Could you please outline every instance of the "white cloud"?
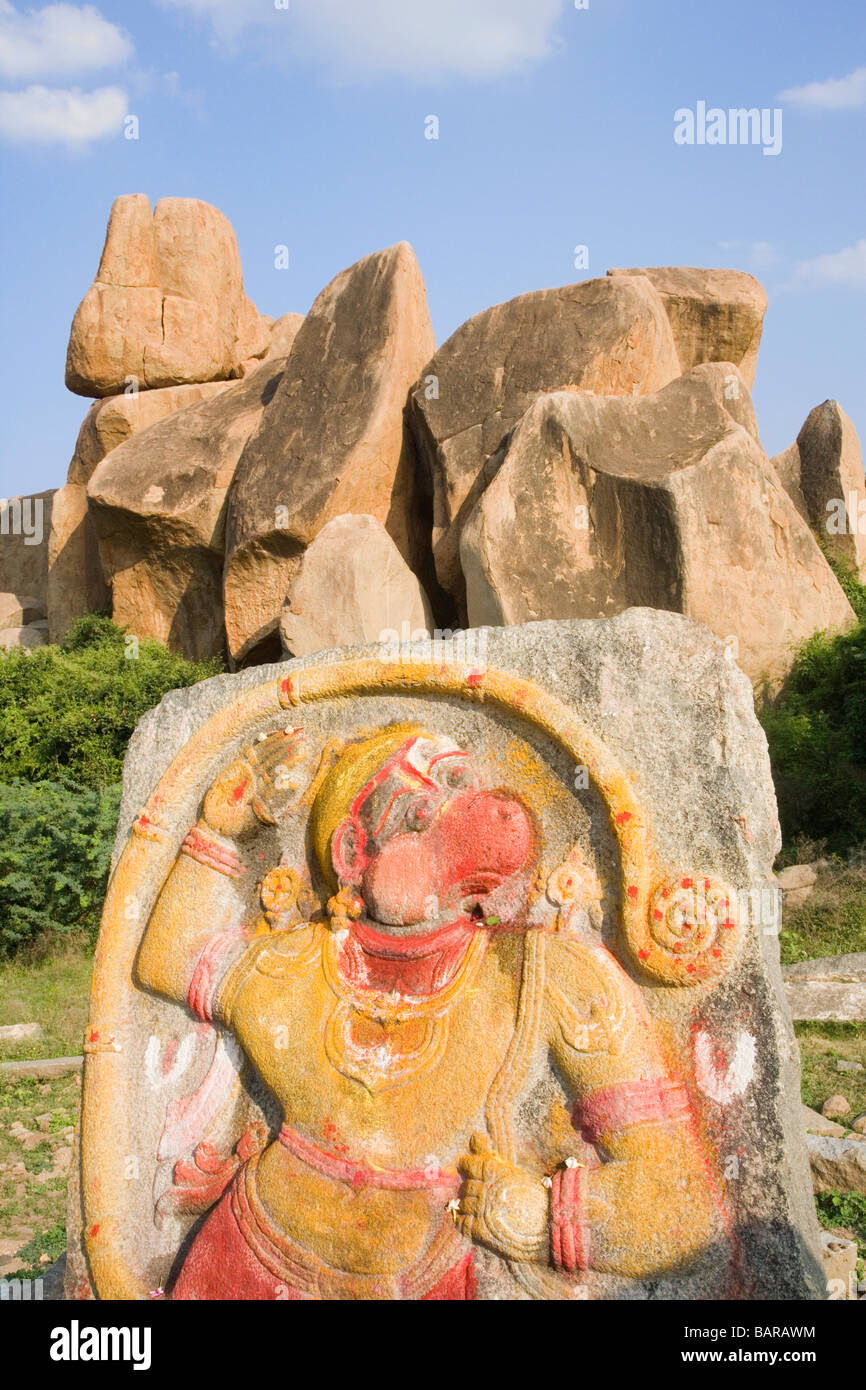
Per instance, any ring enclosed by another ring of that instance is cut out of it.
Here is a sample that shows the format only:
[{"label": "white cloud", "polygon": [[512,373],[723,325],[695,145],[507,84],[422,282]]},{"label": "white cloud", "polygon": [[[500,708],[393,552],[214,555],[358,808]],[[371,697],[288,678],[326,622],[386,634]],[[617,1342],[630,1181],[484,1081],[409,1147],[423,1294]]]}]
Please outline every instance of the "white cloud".
[{"label": "white cloud", "polygon": [[798,263],[791,279],[783,288],[790,290],[833,287],[841,287],[859,290],[866,290],[866,237],[854,245],[833,253],[829,253]]},{"label": "white cloud", "polygon": [[133,52],[132,42],[118,27],[106,20],[93,5],[79,7],[66,3],[51,4],[38,11],[19,13],[8,0],[0,0],[0,77],[15,81],[50,76],[69,76],[124,62]]},{"label": "white cloud", "polygon": [[855,69],[845,77],[814,82],[798,87],[789,88],[779,93],[778,100],[816,110],[830,110],[853,109],[866,105],[866,66]]},{"label": "white cloud", "polygon": [[775,244],[765,241],[752,242],[749,252],[750,261],[755,268],[762,270],[766,270],[777,264],[781,258]]},{"label": "white cloud", "polygon": [[83,92],[79,89],[50,89],[35,85],[19,92],[0,92],[0,134],[17,143],[64,144],[74,149],[82,149],[93,141],[119,132],[128,109],[126,92],[116,87],[104,87],[91,92]]},{"label": "white cloud", "polygon": [[291,0],[291,8],[279,10],[258,0],[162,0],[166,4],[209,20],[218,39],[231,44],[245,29],[269,27],[268,46],[314,59],[342,76],[399,75],[424,79],[443,76],[496,77],[544,59],[552,52],[554,27],[565,0]]}]

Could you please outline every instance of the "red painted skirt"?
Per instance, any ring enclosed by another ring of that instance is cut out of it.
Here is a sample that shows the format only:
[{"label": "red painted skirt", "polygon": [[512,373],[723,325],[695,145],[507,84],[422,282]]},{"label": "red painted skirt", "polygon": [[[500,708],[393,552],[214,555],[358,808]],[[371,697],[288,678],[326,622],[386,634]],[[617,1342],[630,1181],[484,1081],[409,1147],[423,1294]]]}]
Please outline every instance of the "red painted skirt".
[{"label": "red painted skirt", "polygon": [[256,1156],[240,1170],[195,1237],[167,1297],[173,1300],[335,1300],[346,1299],[448,1301],[471,1301],[477,1296],[472,1252],[456,1231],[448,1214],[420,1263],[400,1276],[349,1275],[328,1266],[292,1242],[272,1226],[257,1195],[255,1182]]}]

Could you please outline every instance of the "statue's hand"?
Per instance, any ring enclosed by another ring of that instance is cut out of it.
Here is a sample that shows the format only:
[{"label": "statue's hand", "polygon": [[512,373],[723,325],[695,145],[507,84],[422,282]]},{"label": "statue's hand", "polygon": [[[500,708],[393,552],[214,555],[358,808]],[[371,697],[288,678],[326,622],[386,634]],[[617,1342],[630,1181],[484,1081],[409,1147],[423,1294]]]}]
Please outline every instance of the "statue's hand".
[{"label": "statue's hand", "polygon": [[216,832],[230,838],[242,836],[254,828],[257,822],[275,824],[296,792],[287,775],[289,767],[297,761],[301,731],[285,731],[281,730],[252,745],[217,777],[205,797],[203,816],[207,825]]},{"label": "statue's hand", "polygon": [[494,1152],[486,1135],[476,1132],[470,1142],[471,1152],[459,1158],[457,1165],[464,1178],[461,1194],[454,1208],[456,1223],[462,1234],[504,1256],[516,1260],[544,1260],[547,1256],[549,1240],[549,1193],[542,1180]]}]

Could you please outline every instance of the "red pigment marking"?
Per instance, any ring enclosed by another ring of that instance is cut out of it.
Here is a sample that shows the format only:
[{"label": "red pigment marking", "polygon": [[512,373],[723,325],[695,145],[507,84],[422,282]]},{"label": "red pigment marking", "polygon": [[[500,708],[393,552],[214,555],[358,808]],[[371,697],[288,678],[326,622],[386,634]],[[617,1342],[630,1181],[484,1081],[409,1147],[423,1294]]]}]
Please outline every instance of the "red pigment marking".
[{"label": "red pigment marking", "polygon": [[653,914],[654,920],[659,921],[663,920],[664,915],[660,909],[655,909]]},{"label": "red pigment marking", "polygon": [[89,1035],[89,1041],[94,1042],[99,1039],[99,1035],[98,1031],[92,1031]]},{"label": "red pigment marking", "polygon": [[628,889],[628,896],[633,900],[637,899],[638,895],[638,888],[635,886],[630,886]]},{"label": "red pigment marking", "polygon": [[142,825],[146,825],[150,824],[150,820],[148,816],[142,813],[139,819],[139,823]]},{"label": "red pigment marking", "polygon": [[467,680],[467,684],[472,688],[477,688],[482,684],[484,677],[482,672],[474,671],[469,673]]},{"label": "red pigment marking", "polygon": [[721,949],[717,948],[712,948],[712,955],[717,958],[721,957],[722,953]]},{"label": "red pigment marking", "polygon": [[711,887],[711,883],[708,879],[704,879],[704,888],[705,892],[709,892]]},{"label": "red pigment marking", "polygon": [[733,920],[728,919],[721,923],[721,926],[726,929],[733,929],[736,924]]},{"label": "red pigment marking", "polygon": [[283,693],[290,696],[294,693],[294,685],[292,679],[287,677],[281,683],[281,688]]},{"label": "red pigment marking", "polygon": [[674,952],[682,952],[683,947],[681,942],[676,942],[673,946]]},{"label": "red pigment marking", "polygon": [[236,788],[232,794],[232,800],[235,804],[240,801],[248,784],[249,779],[244,779],[244,781]]},{"label": "red pigment marking", "polygon": [[162,1069],[164,1077],[168,1072],[173,1062],[179,1046],[179,1042],[177,1037],[172,1037],[167,1045]]},{"label": "red pigment marking", "polygon": [[628,812],[621,812],[616,817],[616,823],[619,825],[625,825],[632,817],[632,813]]},{"label": "red pigment marking", "polygon": [[650,954],[649,949],[640,949],[638,953],[640,959],[644,960],[648,958]]},{"label": "red pigment marking", "polygon": [[682,880],[681,887],[685,890],[690,890],[693,886],[693,879],[687,878]]},{"label": "red pigment marking", "polygon": [[100,1230],[100,1225],[97,1223],[91,1227],[90,1232],[91,1238],[95,1238],[98,1234]]},{"label": "red pigment marking", "polygon": [[336,1153],[341,1154],[345,1157],[349,1156],[350,1151],[348,1146],[344,1143],[339,1142],[339,1131],[336,1126],[331,1120],[325,1122],[323,1130],[324,1136]]}]

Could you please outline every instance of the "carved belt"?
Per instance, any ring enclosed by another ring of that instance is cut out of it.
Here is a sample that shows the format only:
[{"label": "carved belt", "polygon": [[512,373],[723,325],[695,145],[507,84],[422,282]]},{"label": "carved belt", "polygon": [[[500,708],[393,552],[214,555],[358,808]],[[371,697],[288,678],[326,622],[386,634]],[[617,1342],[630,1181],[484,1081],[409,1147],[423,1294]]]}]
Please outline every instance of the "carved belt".
[{"label": "carved belt", "polygon": [[406,1191],[427,1189],[453,1196],[460,1190],[461,1180],[457,1171],[449,1172],[433,1165],[414,1170],[393,1170],[376,1168],[342,1159],[326,1152],[284,1124],[280,1132],[280,1143],[302,1162],[324,1176],[346,1184],[356,1190],[366,1188]]},{"label": "carved belt", "polygon": [[466,1254],[470,1248],[456,1230],[450,1213],[446,1212],[425,1254],[406,1270],[396,1275],[351,1274],[329,1265],[311,1252],[298,1245],[271,1224],[258,1195],[255,1175],[260,1155],[254,1155],[236,1177],[231,1188],[231,1209],[245,1240],[261,1265],[279,1280],[308,1300],[418,1300],[431,1290]]}]

